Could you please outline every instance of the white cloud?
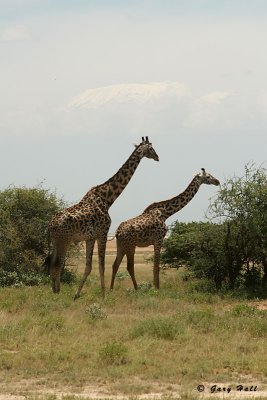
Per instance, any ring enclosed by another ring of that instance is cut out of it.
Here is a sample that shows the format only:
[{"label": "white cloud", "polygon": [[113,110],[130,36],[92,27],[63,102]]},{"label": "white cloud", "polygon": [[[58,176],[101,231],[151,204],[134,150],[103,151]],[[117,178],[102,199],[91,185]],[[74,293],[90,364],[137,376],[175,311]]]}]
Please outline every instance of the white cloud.
[{"label": "white cloud", "polygon": [[150,82],[152,83],[139,84],[135,83],[112,85],[88,90],[75,97],[68,105],[72,108],[87,108],[85,109],[95,108],[112,103],[127,103],[131,102],[138,103],[145,103],[150,101],[157,100],[165,96],[183,97],[190,95],[186,85],[175,82]]},{"label": "white cloud", "polygon": [[30,34],[28,29],[25,25],[19,24],[12,26],[6,28],[0,32],[0,40],[3,41],[9,42],[11,41],[26,40],[30,38]]}]

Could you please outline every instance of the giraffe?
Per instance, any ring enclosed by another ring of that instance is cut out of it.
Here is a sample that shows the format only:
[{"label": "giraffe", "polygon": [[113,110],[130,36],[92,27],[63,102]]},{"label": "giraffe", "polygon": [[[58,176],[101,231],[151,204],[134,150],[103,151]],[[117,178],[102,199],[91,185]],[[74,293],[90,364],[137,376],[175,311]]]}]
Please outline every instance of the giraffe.
[{"label": "giraffe", "polygon": [[126,255],[127,259],[127,269],[133,283],[134,288],[137,289],[138,287],[135,277],[134,268],[134,256],[136,247],[145,247],[149,245],[154,245],[154,261],[153,274],[155,288],[159,289],[160,252],[164,238],[167,232],[167,226],[165,223],[166,219],[173,215],[187,205],[194,197],[202,184],[214,185],[218,186],[220,182],[210,174],[206,172],[202,167],[202,173],[197,173],[188,186],[184,191],[173,198],[150,204],[141,215],[128,220],[121,223],[118,228],[115,235],[117,244],[117,249],[116,258],[112,267],[112,275],[110,289],[112,290],[114,286],[115,277],[124,256]]},{"label": "giraffe", "polygon": [[81,241],[86,241],[86,265],[83,276],[74,299],[78,298],[85,282],[92,269],[92,258],[95,241],[97,241],[98,247],[98,256],[100,279],[103,295],[105,290],[104,274],[105,266],[105,255],[107,236],[111,221],[108,211],[111,206],[121,193],[129,182],[140,162],[145,157],[159,162],[159,158],[147,136],[145,137],[139,145],[135,145],[135,149],[127,160],[117,172],[108,180],[102,184],[91,188],[78,203],[59,212],[52,218],[48,226],[48,230],[51,241],[53,245],[53,252],[47,256],[44,265],[50,272],[53,293],[60,293],[60,276],[64,263],[67,250],[72,242],[77,243]]}]

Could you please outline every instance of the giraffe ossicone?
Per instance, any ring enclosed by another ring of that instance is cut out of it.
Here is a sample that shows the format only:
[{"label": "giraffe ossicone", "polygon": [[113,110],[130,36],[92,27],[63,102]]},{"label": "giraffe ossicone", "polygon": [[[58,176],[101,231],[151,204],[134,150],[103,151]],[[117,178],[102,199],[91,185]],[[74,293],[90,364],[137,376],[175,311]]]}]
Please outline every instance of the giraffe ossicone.
[{"label": "giraffe ossicone", "polygon": [[107,236],[110,227],[111,221],[108,211],[110,207],[122,192],[129,182],[140,162],[145,157],[159,162],[159,158],[147,136],[142,138],[142,141],[134,150],[130,156],[118,171],[112,177],[102,184],[91,188],[81,200],[80,202],[57,213],[51,220],[48,227],[49,234],[53,247],[53,252],[47,256],[44,265],[49,271],[51,278],[52,289],[54,293],[60,293],[60,278],[63,267],[65,261],[66,253],[71,243],[75,242],[86,241],[86,267],[81,282],[74,298],[78,298],[85,282],[92,269],[92,259],[95,240],[98,244],[98,253],[99,269],[102,292],[104,293],[105,289],[104,273],[105,269],[105,256]]}]

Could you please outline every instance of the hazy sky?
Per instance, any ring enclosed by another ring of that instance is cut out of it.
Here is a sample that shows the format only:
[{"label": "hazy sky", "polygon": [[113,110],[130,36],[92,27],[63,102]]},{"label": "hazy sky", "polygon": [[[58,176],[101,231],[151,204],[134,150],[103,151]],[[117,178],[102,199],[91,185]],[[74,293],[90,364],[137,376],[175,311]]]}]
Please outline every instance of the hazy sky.
[{"label": "hazy sky", "polygon": [[[110,210],[113,232],[120,222],[138,214],[150,203],[171,197],[184,190],[194,175],[203,167],[222,181],[228,177],[242,173],[246,162],[267,165],[267,1],[263,0],[83,0],[0,0],[0,167],[1,173],[0,190],[12,185],[34,186],[43,181],[43,187],[54,190],[70,204],[77,202],[92,186],[102,183],[115,173],[133,150],[133,144],[140,142],[141,136],[148,135],[160,158],[159,163],[146,159],[142,160],[132,180]],[[215,195],[218,188],[203,186],[197,195],[184,209],[168,220],[169,225],[175,219],[186,221],[203,219],[211,197]]]}]

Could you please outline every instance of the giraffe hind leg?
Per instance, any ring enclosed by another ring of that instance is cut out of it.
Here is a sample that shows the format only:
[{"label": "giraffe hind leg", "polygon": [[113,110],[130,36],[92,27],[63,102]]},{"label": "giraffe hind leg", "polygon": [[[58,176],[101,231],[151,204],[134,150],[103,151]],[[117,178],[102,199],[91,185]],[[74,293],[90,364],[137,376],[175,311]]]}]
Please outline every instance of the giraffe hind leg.
[{"label": "giraffe hind leg", "polygon": [[107,234],[105,234],[97,239],[98,247],[98,252],[99,266],[99,270],[101,286],[102,294],[104,298],[105,296],[105,281],[104,277],[105,271],[105,256],[106,250]]},{"label": "giraffe hind leg", "polygon": [[115,279],[116,275],[123,258],[125,254],[125,252],[119,248],[118,244],[117,247],[117,253],[116,258],[112,266],[112,275],[110,287],[110,290],[113,290]]},{"label": "giraffe hind leg", "polygon": [[50,270],[50,275],[51,279],[52,289],[54,293],[59,293],[60,291],[60,283],[61,273],[64,266],[65,258],[68,245],[67,243],[63,243],[63,244],[56,246],[54,252],[51,257]]},{"label": "giraffe hind leg", "polygon": [[74,297],[74,300],[78,299],[80,297],[80,293],[87,279],[87,278],[91,272],[92,268],[92,261],[93,251],[95,240],[90,240],[86,241],[86,265],[84,273],[81,281],[77,291]]},{"label": "giraffe hind leg", "polygon": [[131,277],[133,284],[135,290],[139,289],[135,278],[134,265],[134,252],[132,252],[127,254],[127,268],[128,272]]},{"label": "giraffe hind leg", "polygon": [[155,244],[154,245],[154,258],[153,275],[154,285],[156,289],[159,289],[160,285],[159,280],[160,262],[160,252],[162,244],[162,242],[160,242]]},{"label": "giraffe hind leg", "polygon": [[50,268],[50,274],[52,287],[52,291],[55,293],[59,293],[60,291],[60,284],[61,266],[60,259],[58,256],[54,256],[51,261]]}]

